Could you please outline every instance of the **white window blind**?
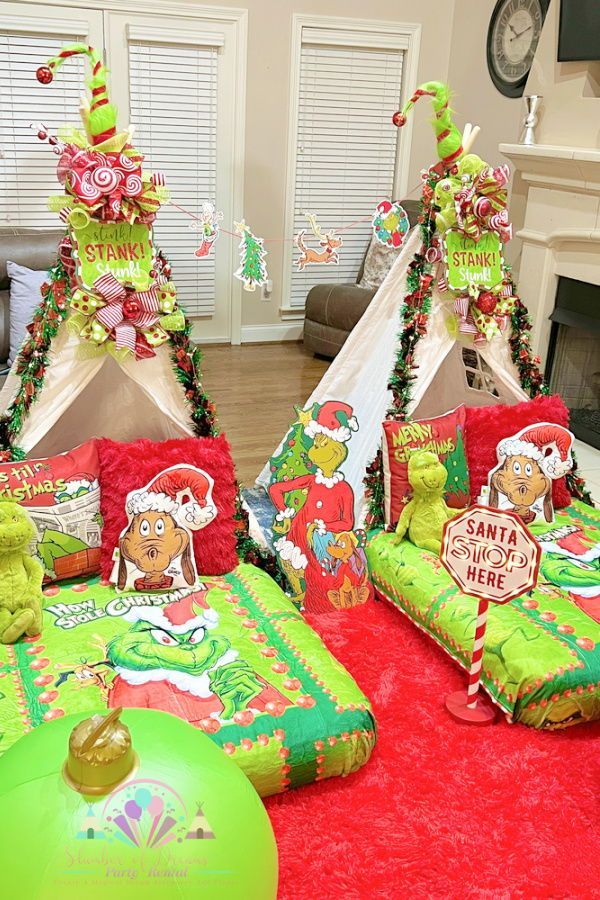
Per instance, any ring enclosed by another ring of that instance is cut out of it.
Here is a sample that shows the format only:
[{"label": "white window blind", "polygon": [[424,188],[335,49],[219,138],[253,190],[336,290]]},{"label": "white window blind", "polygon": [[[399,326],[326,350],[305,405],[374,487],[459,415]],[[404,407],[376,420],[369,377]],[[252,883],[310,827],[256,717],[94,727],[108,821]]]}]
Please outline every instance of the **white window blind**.
[{"label": "white window blind", "polygon": [[47,142],[42,143],[37,137],[37,130],[29,126],[43,122],[52,134],[65,125],[80,125],[79,102],[84,82],[84,62],[82,57],[75,57],[62,67],[50,87],[38,83],[35,76],[37,68],[59,52],[65,43],[86,39],[87,35],[73,33],[35,34],[16,31],[12,33],[0,30],[0,224],[5,226],[36,227],[61,227],[57,215],[47,210],[47,197],[53,193],[61,193],[62,189],[56,178],[57,157]]},{"label": "white window blind", "polygon": [[[372,214],[378,202],[393,193],[398,139],[397,130],[391,123],[391,116],[398,107],[401,98],[403,50],[350,45],[338,46],[306,42],[301,48],[294,202],[294,235],[303,228],[307,229],[306,239],[312,236],[304,212],[316,213],[323,233],[332,228],[341,227]],[[354,282],[371,235],[370,223],[366,222],[344,232],[339,264],[313,265],[299,272],[296,266],[298,253],[294,251],[289,307],[302,310],[309,289],[315,284],[330,282]],[[318,241],[314,237],[310,244],[320,251]]]},{"label": "white window blind", "polygon": [[[130,38],[129,56],[130,74],[130,104],[131,122],[136,126],[135,143],[147,159],[145,165],[149,170],[163,172],[172,201],[198,214],[204,201],[215,201],[217,173],[217,100],[218,48],[181,44],[161,44],[152,40],[134,40]],[[158,214],[154,228],[156,242],[170,260],[180,303],[190,316],[210,315],[215,309],[215,270],[214,249],[210,256],[199,259],[193,254],[201,241],[198,233],[190,230],[188,217],[172,206],[164,205]]]}]

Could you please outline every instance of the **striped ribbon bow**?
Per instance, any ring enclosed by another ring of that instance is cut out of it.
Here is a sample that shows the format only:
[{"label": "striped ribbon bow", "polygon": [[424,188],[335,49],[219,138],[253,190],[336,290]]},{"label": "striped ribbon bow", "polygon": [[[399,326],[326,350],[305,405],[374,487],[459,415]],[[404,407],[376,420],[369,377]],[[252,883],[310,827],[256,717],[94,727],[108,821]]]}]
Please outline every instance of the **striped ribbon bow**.
[{"label": "striped ribbon bow", "polygon": [[114,332],[116,349],[126,347],[135,352],[136,344],[137,330],[144,330],[155,324],[159,317],[160,307],[157,284],[153,284],[147,291],[137,291],[124,287],[110,272],[95,280],[94,289],[107,304],[96,311],[96,317],[105,327]]},{"label": "striped ribbon bow", "polygon": [[502,283],[491,289],[482,289],[476,285],[471,285],[467,293],[455,298],[454,305],[454,311],[457,317],[459,333],[472,336],[476,345],[491,341],[494,336],[499,334],[508,327],[515,302],[510,285]]},{"label": "striped ribbon bow", "polygon": [[455,207],[458,226],[465,234],[477,241],[484,230],[496,231],[502,241],[507,242],[512,238],[512,227],[509,222],[506,208],[507,202],[507,184],[509,177],[509,170],[507,166],[501,166],[494,168],[485,168],[474,180],[472,185],[461,188],[455,195]]}]

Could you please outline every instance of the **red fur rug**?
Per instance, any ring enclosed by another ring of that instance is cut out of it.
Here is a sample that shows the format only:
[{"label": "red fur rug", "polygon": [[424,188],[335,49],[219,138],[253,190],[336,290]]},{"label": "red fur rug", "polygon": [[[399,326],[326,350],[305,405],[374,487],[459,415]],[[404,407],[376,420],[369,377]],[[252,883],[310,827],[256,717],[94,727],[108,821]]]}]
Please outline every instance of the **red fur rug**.
[{"label": "red fur rug", "polygon": [[578,726],[559,732],[543,733],[502,720],[487,728],[459,725],[449,717],[442,704],[447,693],[464,685],[464,674],[400,613],[379,602],[344,612],[309,617],[311,624],[372,700],[378,727],[378,742],[371,760],[358,773],[291,791],[266,801],[279,848],[280,878],[279,900],[366,900],[372,898],[489,898],[572,898],[600,896],[600,723]]}]

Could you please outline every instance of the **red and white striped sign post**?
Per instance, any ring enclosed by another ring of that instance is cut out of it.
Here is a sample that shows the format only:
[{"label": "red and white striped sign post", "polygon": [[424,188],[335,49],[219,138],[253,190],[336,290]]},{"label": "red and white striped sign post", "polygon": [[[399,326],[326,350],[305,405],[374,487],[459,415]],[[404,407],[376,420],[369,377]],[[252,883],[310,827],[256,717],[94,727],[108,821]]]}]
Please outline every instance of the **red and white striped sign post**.
[{"label": "red and white striped sign post", "polygon": [[519,517],[513,513],[481,506],[474,506],[445,523],[440,559],[463,593],[476,597],[478,604],[475,632],[467,689],[451,693],[446,700],[446,707],[452,716],[462,722],[473,724],[491,724],[495,718],[495,707],[479,692],[489,603],[503,604],[533,589],[537,583],[541,548]]}]

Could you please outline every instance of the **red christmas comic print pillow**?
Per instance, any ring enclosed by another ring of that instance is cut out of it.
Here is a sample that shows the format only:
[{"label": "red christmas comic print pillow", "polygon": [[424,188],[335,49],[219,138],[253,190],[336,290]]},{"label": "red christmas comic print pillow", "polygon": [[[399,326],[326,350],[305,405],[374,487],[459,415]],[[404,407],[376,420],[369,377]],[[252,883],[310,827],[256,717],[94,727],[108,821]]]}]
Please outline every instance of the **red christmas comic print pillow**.
[{"label": "red christmas comic print pillow", "polygon": [[13,499],[28,510],[37,528],[36,552],[45,570],[45,581],[54,581],[85,576],[99,572],[101,535],[99,471],[99,462],[95,441],[88,441],[71,451],[51,457],[0,464],[0,499]]}]

